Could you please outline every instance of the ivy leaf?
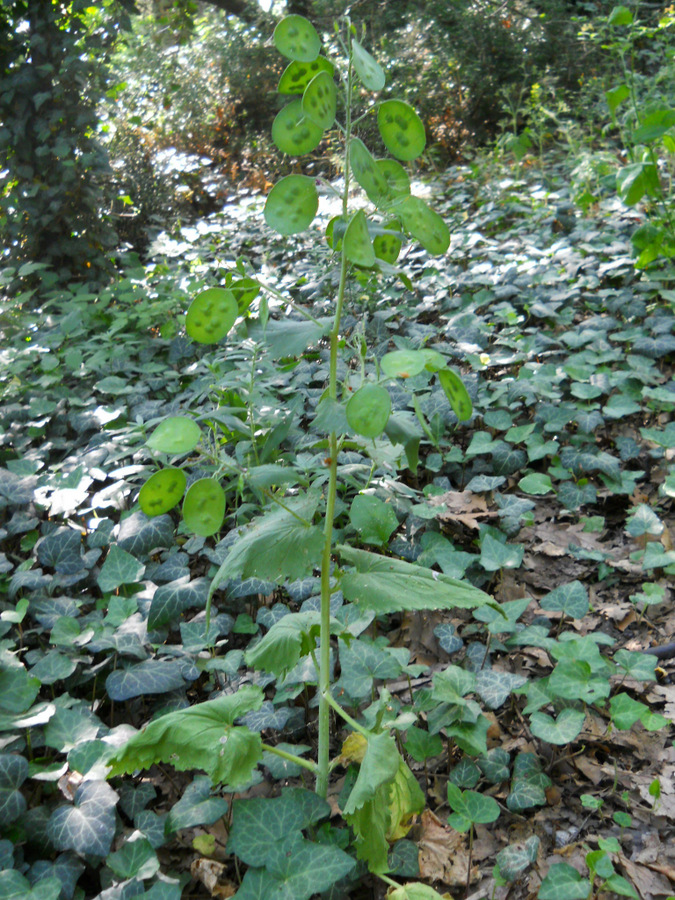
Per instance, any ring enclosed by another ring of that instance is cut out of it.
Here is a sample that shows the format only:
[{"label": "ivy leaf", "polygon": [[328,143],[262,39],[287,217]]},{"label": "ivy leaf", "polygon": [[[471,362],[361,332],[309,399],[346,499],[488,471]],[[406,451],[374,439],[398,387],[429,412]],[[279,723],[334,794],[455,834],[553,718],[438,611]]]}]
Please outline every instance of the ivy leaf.
[{"label": "ivy leaf", "polygon": [[206,605],[209,587],[208,579],[200,578],[190,581],[182,578],[161,586],[155,591],[148,614],[148,629],[153,630],[167,624],[177,624],[183,612],[187,609],[195,607],[201,609]]},{"label": "ivy leaf", "polygon": [[449,778],[451,782],[460,788],[474,788],[479,782],[481,775],[481,771],[477,765],[470,759],[466,757],[461,760],[459,764],[452,769]]},{"label": "ivy leaf", "polygon": [[593,703],[604,699],[609,696],[610,689],[609,678],[595,675],[590,664],[586,661],[581,659],[563,659],[557,665],[549,677],[548,686],[553,696],[571,700],[581,700],[587,703]]},{"label": "ivy leaf", "polygon": [[443,751],[443,742],[439,735],[432,735],[426,730],[414,726],[407,729],[404,745],[406,751],[416,762],[423,762],[427,759],[440,755]]},{"label": "ivy leaf", "polygon": [[461,637],[456,634],[454,626],[448,623],[443,623],[438,625],[434,629],[434,634],[437,638],[442,649],[449,655],[453,654],[462,648],[464,643]]},{"label": "ivy leaf", "polygon": [[160,548],[169,548],[173,545],[175,528],[171,516],[167,515],[161,515],[150,517],[141,512],[135,512],[121,521],[117,538],[117,546],[128,553],[138,558],[146,556],[153,550]]},{"label": "ivy leaf", "polygon": [[147,694],[160,694],[183,688],[185,683],[181,670],[177,661],[147,660],[143,662],[113,671],[106,679],[106,690],[111,700],[120,702]]},{"label": "ivy leaf", "polygon": [[116,827],[115,816],[115,807],[119,797],[106,782],[92,781],[84,783],[77,789],[72,806],[62,806],[53,812],[48,824],[47,831],[50,840],[57,849],[74,851],[82,855],[105,857],[109,853]]},{"label": "ivy leaf", "polygon": [[152,722],[130,740],[111,760],[111,776],[146,768],[158,762],[170,762],[178,770],[202,769],[209,775],[214,783],[223,782],[234,788],[247,783],[255,766],[262,757],[260,734],[250,732],[247,727],[234,727],[233,722],[245,713],[262,705],[263,697],[261,688],[246,685],[235,693],[167,714]]},{"label": "ivy leaf", "polygon": [[275,798],[255,798],[235,800],[233,804],[233,817],[228,839],[228,849],[247,865],[267,867],[276,855],[276,848],[284,846],[293,835],[330,816],[330,808],[327,802],[311,791],[300,788],[286,788]]},{"label": "ivy leaf", "polygon": [[524,780],[518,780],[513,783],[507,798],[506,804],[509,810],[517,812],[536,806],[541,806],[546,804],[546,795],[544,789],[540,785]]},{"label": "ivy leaf", "polygon": [[655,672],[657,660],[653,655],[642,653],[638,651],[629,651],[622,649],[616,652],[613,658],[615,663],[627,674],[639,681],[651,681],[655,680]]},{"label": "ivy leaf", "polygon": [[340,660],[342,673],[338,683],[352,699],[360,699],[366,696],[372,689],[374,679],[388,680],[398,677],[402,671],[403,663],[397,654],[390,648],[378,646],[365,640],[356,640],[346,641],[340,640]]},{"label": "ivy leaf", "polygon": [[524,553],[524,545],[503,543],[486,533],[481,543],[480,565],[487,571],[497,571],[503,568],[516,568],[521,565]]},{"label": "ivy leaf", "polygon": [[120,849],[107,856],[106,863],[118,878],[125,880],[135,878],[141,880],[150,878],[158,872],[160,864],[155,851],[147,839],[138,834],[127,839]]},{"label": "ivy leaf", "polygon": [[487,781],[493,784],[499,784],[509,778],[509,770],[510,756],[509,752],[502,748],[493,748],[484,756],[477,760],[477,764]]},{"label": "ivy leaf", "polygon": [[60,574],[68,575],[78,573],[84,566],[84,560],[82,554],[82,539],[80,533],[69,528],[62,528],[49,535],[39,542],[37,546],[37,553],[39,564],[53,569]]},{"label": "ivy leaf", "polygon": [[533,473],[522,477],[518,483],[519,488],[525,493],[533,495],[545,495],[553,492],[553,486],[549,475],[538,473]]},{"label": "ivy leaf", "polygon": [[574,867],[566,863],[558,863],[551,866],[539,889],[538,900],[586,900],[591,892],[591,885],[588,879],[583,877]]},{"label": "ivy leaf", "polygon": [[69,709],[59,707],[47,725],[44,731],[44,739],[47,746],[66,753],[78,745],[87,742],[96,738],[102,726],[100,721],[87,707],[77,706]]},{"label": "ivy leaf", "polygon": [[183,829],[190,828],[200,825],[211,825],[226,814],[229,807],[227,800],[221,797],[212,796],[213,787],[209,778],[205,776],[197,776],[191,784],[186,787],[180,799],[171,809],[166,820],[165,830],[167,834]]},{"label": "ivy leaf", "polygon": [[530,718],[530,727],[533,734],[548,743],[559,745],[571,743],[579,734],[583,727],[585,719],[585,712],[576,709],[568,708],[562,710],[556,720],[547,714],[539,712],[533,713]]},{"label": "ivy leaf", "polygon": [[521,843],[512,844],[502,849],[496,856],[496,861],[502,876],[509,881],[514,881],[535,861],[540,843],[540,838],[534,835]]},{"label": "ivy leaf", "polygon": [[469,790],[462,791],[455,783],[447,782],[447,793],[449,805],[454,811],[448,819],[449,824],[456,830],[461,832],[469,830],[475,824],[487,824],[497,820],[500,814],[499,805],[495,799],[475,791]]},{"label": "ivy leaf", "polygon": [[21,664],[0,671],[0,709],[1,713],[20,714],[28,710],[37,696],[40,688],[40,683],[38,679],[30,675]]},{"label": "ivy leaf", "polygon": [[540,604],[543,610],[560,612],[564,615],[577,619],[583,618],[588,611],[589,607],[588,591],[580,581],[573,581],[566,584],[561,585],[550,592],[541,599]]},{"label": "ivy leaf", "polygon": [[19,789],[28,776],[29,769],[27,760],[22,756],[11,754],[0,754],[0,828],[4,829],[23,814],[26,809],[26,801]]},{"label": "ivy leaf", "polygon": [[145,571],[145,566],[139,562],[136,558],[116,545],[111,545],[108,554],[99,574],[97,581],[99,587],[103,593],[111,593],[121,586],[127,584],[134,584],[140,581]]},{"label": "ivy leaf", "polygon": [[5,900],[58,900],[61,895],[62,887],[61,883],[56,877],[49,877],[42,879],[35,885],[35,889],[31,888],[30,882],[19,872],[15,869],[0,871],[0,896]]},{"label": "ivy leaf", "polygon": [[476,675],[476,689],[478,693],[490,709],[496,709],[503,705],[513,691],[527,683],[527,679],[523,676],[493,669],[482,668]]},{"label": "ivy leaf", "polygon": [[238,900],[268,900],[272,897],[287,898],[294,900],[308,900],[311,896],[330,888],[354,868],[356,860],[334,845],[313,843],[296,834],[292,839],[284,844],[273,844],[267,856],[265,868],[249,868],[237,893]]}]

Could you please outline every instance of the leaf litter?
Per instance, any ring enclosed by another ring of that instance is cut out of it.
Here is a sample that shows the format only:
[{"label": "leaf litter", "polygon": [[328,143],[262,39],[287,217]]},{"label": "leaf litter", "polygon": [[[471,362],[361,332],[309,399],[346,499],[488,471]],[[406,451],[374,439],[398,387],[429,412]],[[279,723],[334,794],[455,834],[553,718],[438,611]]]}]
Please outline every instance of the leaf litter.
[{"label": "leaf litter", "polygon": [[[407,704],[450,664],[471,666],[471,641],[479,641],[480,670],[537,680],[550,675],[555,665],[548,637],[562,629],[573,638],[635,651],[670,642],[675,626],[668,578],[673,574],[673,438],[670,418],[675,405],[671,339],[675,318],[667,299],[674,275],[667,267],[636,274],[630,255],[631,214],[609,199],[563,234],[555,230],[554,208],[569,197],[562,162],[552,160],[546,183],[533,168],[480,176],[464,165],[449,169],[434,186],[454,235],[445,261],[412,251],[405,262],[416,290],[385,284],[381,303],[370,300],[368,272],[358,275],[348,329],[362,326],[381,351],[431,346],[461,368],[473,400],[474,419],[461,427],[430,387],[421,405],[430,428],[417,473],[404,472],[398,483],[381,464],[374,482],[376,495],[395,511],[400,525],[389,540],[389,551],[456,577],[467,577],[502,602],[530,601],[513,624],[485,630],[468,612],[403,614],[389,624],[392,645],[406,647],[421,673],[389,683],[392,696]],[[160,239],[155,248],[182,247],[154,264],[168,266],[174,287],[159,309],[131,312],[158,284],[151,266],[129,274],[107,316],[101,316],[84,292],[52,298],[52,314],[27,346],[4,349],[2,424],[3,577],[13,603],[3,604],[3,635],[11,641],[24,597],[26,622],[51,639],[52,649],[29,639],[25,668],[3,670],[15,700],[2,710],[6,752],[21,752],[24,715],[40,730],[55,713],[36,708],[29,671],[53,671],[71,702],[91,677],[91,664],[110,674],[112,654],[119,654],[132,725],[187,702],[202,702],[204,659],[181,644],[183,624],[193,628],[193,647],[204,622],[199,600],[182,611],[181,635],[161,622],[160,642],[146,629],[154,590],[179,578],[201,578],[224,560],[204,538],[144,540],[147,519],[127,516],[150,461],[138,442],[165,415],[211,413],[205,381],[217,358],[181,344],[180,317],[190,296],[216,280],[221,258],[246,255],[253,274],[262,271],[317,316],[327,313],[326,278],[315,241],[299,239],[292,254],[258,222],[263,198],[245,196],[238,216],[213,214],[204,226]],[[516,694],[490,712],[486,746],[506,750],[511,760],[541,758],[543,802],[510,813],[509,797],[526,797],[539,776],[480,783],[503,811],[495,824],[477,827],[470,877],[472,896],[533,897],[550,866],[564,860],[585,874],[587,851],[612,836],[621,843],[613,862],[642,898],[664,897],[675,890],[673,843],[675,755],[668,729],[612,728],[603,709],[590,705],[579,736],[560,746],[534,737]],[[443,754],[412,764],[429,803],[409,839],[417,841],[419,875],[443,891],[467,884],[468,839],[448,827],[444,784],[465,757],[455,742],[444,737]],[[281,370],[264,367],[256,390],[270,409],[300,397],[299,415],[311,415],[322,387],[311,375],[312,352]],[[221,650],[212,670],[222,670],[228,689],[257,677],[243,668],[243,651],[262,597],[254,589],[245,604],[251,627],[226,608],[219,612]],[[614,676],[612,685],[671,721],[675,714],[670,658],[664,658],[653,681]],[[174,869],[191,870],[212,896],[229,896],[232,869],[221,850],[208,862],[187,845],[170,846]],[[499,851],[539,838],[534,862],[507,887],[495,883],[492,869]],[[90,749],[92,761],[126,724],[112,708],[104,708]],[[116,610],[97,608],[82,591],[108,592],[138,585]],[[80,837],[67,831],[72,814],[49,808],[63,848],[78,851]],[[40,368],[40,405],[19,375],[47,355],[58,363]],[[76,315],[83,317],[77,358],[62,342]],[[234,365],[225,404],[233,410],[246,381]],[[275,451],[290,458],[304,434],[296,424]],[[437,628],[451,627],[462,645],[445,651]],[[53,747],[52,761],[62,763],[74,752],[66,742]],[[172,805],[160,776],[161,797],[152,810],[160,815]],[[266,796],[273,788],[261,777],[245,796]],[[583,586],[589,611],[575,607],[574,584]],[[165,683],[155,677],[154,661],[173,673]],[[246,520],[245,510],[227,519],[227,530]],[[596,810],[582,805],[585,794],[603,802]],[[161,321],[173,323],[165,338],[156,336]],[[545,599],[563,590],[559,609]],[[106,806],[105,840],[113,835]],[[131,542],[122,549],[120,525]],[[393,394],[398,409],[408,401]],[[69,657],[63,670],[56,654]]]}]

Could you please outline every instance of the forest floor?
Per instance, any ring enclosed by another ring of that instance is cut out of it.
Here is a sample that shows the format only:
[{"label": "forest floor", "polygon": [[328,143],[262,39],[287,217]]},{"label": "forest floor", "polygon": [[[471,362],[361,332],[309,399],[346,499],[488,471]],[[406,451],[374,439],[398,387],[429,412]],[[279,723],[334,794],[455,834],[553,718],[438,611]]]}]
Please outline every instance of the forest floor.
[{"label": "forest floor", "polygon": [[[442,353],[463,375],[475,410],[469,423],[459,423],[427,373],[415,377],[427,430],[416,473],[408,468],[402,448],[349,446],[340,461],[345,499],[337,523],[341,538],[472,581],[509,609],[507,626],[475,611],[405,612],[368,625],[338,677],[355,715],[386,686],[396,710],[422,709],[417,723],[427,738],[399,731],[399,743],[426,796],[427,808],[395,851],[391,876],[419,880],[454,898],[535,898],[552,863],[568,862],[580,876],[557,897],[589,896],[589,856],[598,898],[611,878],[601,851],[636,896],[649,900],[675,895],[675,753],[671,722],[675,717],[671,658],[630,654],[671,643],[675,630],[672,595],[675,476],[675,269],[634,270],[629,238],[640,216],[607,195],[584,214],[571,205],[569,174],[555,159],[545,167],[455,166],[415,190],[428,193],[452,229],[451,250],[440,260],[413,248],[400,263],[413,285],[361,271],[350,287],[341,378],[358,375],[357,336],[369,342],[366,372],[388,350],[428,346]],[[164,766],[108,784],[103,778],[110,753],[152,717],[251,682],[266,688],[265,708],[245,722],[272,742],[315,745],[313,691],[283,688],[244,667],[244,649],[288,611],[316,608],[317,578],[286,587],[252,580],[230,585],[216,599],[219,634],[215,658],[203,636],[205,592],[237,532],[260,509],[260,495],[229,482],[225,524],[220,539],[190,536],[175,511],[149,520],[138,510],[138,489],[156,467],[145,440],[165,415],[190,414],[233,461],[296,467],[312,482],[321,474],[324,450],[309,426],[326,380],[324,345],[305,346],[300,320],[272,296],[273,339],[287,347],[280,362],[266,350],[256,326],[243,321],[215,351],[194,345],[182,333],[182,312],[200,287],[218,284],[242,257],[242,270],[319,316],[330,315],[335,279],[318,235],[286,242],[262,225],[260,193],[232,194],[221,211],[154,240],[148,265],[136,264],[108,290],[49,291],[38,309],[4,306],[0,408],[0,639],[0,866],[17,892],[57,877],[64,898],[168,897],[177,883],[184,897],[231,896],[241,875],[227,849],[228,805],[200,779]],[[447,666],[494,673],[493,689],[472,690],[489,722],[488,756],[463,752],[422,710],[424,692]],[[498,821],[475,825],[475,839],[448,827],[447,780],[497,800]],[[563,658],[577,665],[566,709],[583,708],[583,728],[568,741],[558,720],[540,712],[552,708],[545,681]],[[394,510],[396,526],[378,539],[349,517],[349,500],[360,484]],[[267,758],[241,797],[262,797],[304,781]],[[385,890],[367,877],[329,891],[330,897],[382,896]],[[328,796],[335,824],[344,772],[338,768]],[[136,867],[123,853],[140,834],[147,853]],[[214,472],[207,454],[188,462],[191,478]],[[393,409],[412,411],[411,393],[392,386]],[[406,649],[405,660],[382,646]]]}]

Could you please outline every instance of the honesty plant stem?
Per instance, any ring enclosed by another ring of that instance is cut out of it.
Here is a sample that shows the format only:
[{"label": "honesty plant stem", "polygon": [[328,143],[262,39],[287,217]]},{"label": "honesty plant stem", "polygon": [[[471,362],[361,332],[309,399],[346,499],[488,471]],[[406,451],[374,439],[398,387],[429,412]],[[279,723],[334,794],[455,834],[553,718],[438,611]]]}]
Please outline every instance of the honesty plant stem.
[{"label": "honesty plant stem", "polygon": [[[336,432],[329,434],[329,479],[327,491],[321,571],[321,594],[319,700],[319,723],[316,793],[323,797],[327,795],[329,771],[330,737],[330,603],[331,595],[330,572],[333,544],[333,525],[337,488],[337,460],[338,444]],[[328,395],[331,400],[337,400],[337,365],[340,324],[346,289],[348,270],[348,261],[343,250],[341,257],[340,277],[332,328],[330,334],[330,353]],[[343,199],[343,214],[347,215],[350,177],[349,158],[351,126],[352,71],[351,48],[351,31],[347,27],[349,52],[346,94],[346,119],[345,138],[346,142]]]},{"label": "honesty plant stem", "polygon": [[278,756],[283,759],[303,767],[313,773],[316,773],[317,769],[317,764],[311,760],[308,760],[294,754],[288,753],[275,746],[262,743],[261,746],[263,750]]}]

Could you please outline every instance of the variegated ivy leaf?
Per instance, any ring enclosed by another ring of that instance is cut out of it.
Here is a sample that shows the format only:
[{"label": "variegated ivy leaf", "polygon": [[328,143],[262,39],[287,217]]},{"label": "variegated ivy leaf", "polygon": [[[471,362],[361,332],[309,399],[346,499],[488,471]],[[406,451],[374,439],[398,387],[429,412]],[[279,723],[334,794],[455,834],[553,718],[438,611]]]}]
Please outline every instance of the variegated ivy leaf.
[{"label": "variegated ivy leaf", "polygon": [[54,811],[47,826],[48,835],[55,848],[63,850],[73,850],[82,855],[104,857],[109,853],[116,828],[115,811],[118,796],[106,782],[98,781],[90,781],[82,784],[76,791],[72,805],[62,806]]},{"label": "variegated ivy leaf", "polygon": [[166,821],[166,832],[168,833],[201,825],[210,825],[225,815],[229,807],[228,801],[221,797],[213,796],[213,786],[209,778],[205,776],[196,776],[192,783],[185,788],[180,800],[171,808]]},{"label": "variegated ivy leaf", "polygon": [[583,618],[588,611],[589,607],[588,591],[580,581],[574,581],[558,587],[541,599],[540,604],[543,609],[549,611],[557,611],[566,616],[577,619]]},{"label": "variegated ivy leaf", "polygon": [[143,662],[113,671],[106,679],[106,691],[111,699],[119,702],[148,694],[162,694],[184,687],[185,682],[182,668],[178,660],[144,660]]},{"label": "variegated ivy leaf", "polygon": [[28,776],[29,769],[27,760],[22,756],[3,752],[0,756],[0,828],[5,828],[22,815],[26,808],[26,801],[19,789]]},{"label": "variegated ivy leaf", "polygon": [[549,743],[557,745],[564,745],[572,742],[579,734],[584,726],[585,714],[582,710],[568,708],[563,710],[556,719],[544,713],[539,712],[533,713],[530,719],[530,727],[533,735]]},{"label": "variegated ivy leaf", "polygon": [[501,876],[509,881],[514,881],[535,861],[540,841],[537,836],[533,835],[525,841],[507,846],[498,853],[496,859]]},{"label": "variegated ivy leaf", "polygon": [[248,866],[267,866],[274,856],[277,847],[283,846],[291,836],[328,817],[331,812],[327,802],[311,791],[300,788],[286,788],[275,798],[255,798],[235,800],[233,804],[233,817],[228,839],[229,852],[233,853]]},{"label": "variegated ivy leaf", "polygon": [[509,775],[510,755],[505,749],[497,747],[490,750],[482,757],[476,760],[477,764],[487,781],[493,784],[498,784],[508,779]]},{"label": "variegated ivy leaf", "polygon": [[148,616],[148,629],[153,630],[168,624],[175,627],[184,611],[191,608],[204,608],[208,597],[209,581],[205,578],[199,578],[191,580],[182,578],[176,581],[158,587],[153,596]]},{"label": "variegated ivy leaf", "polygon": [[116,545],[112,545],[99,574],[97,581],[99,587],[103,593],[111,593],[123,585],[140,582],[146,567],[133,556]]},{"label": "variegated ivy leaf", "polygon": [[496,709],[503,705],[513,691],[526,683],[527,679],[523,676],[494,669],[483,668],[476,673],[476,689],[478,693],[490,709]]}]

